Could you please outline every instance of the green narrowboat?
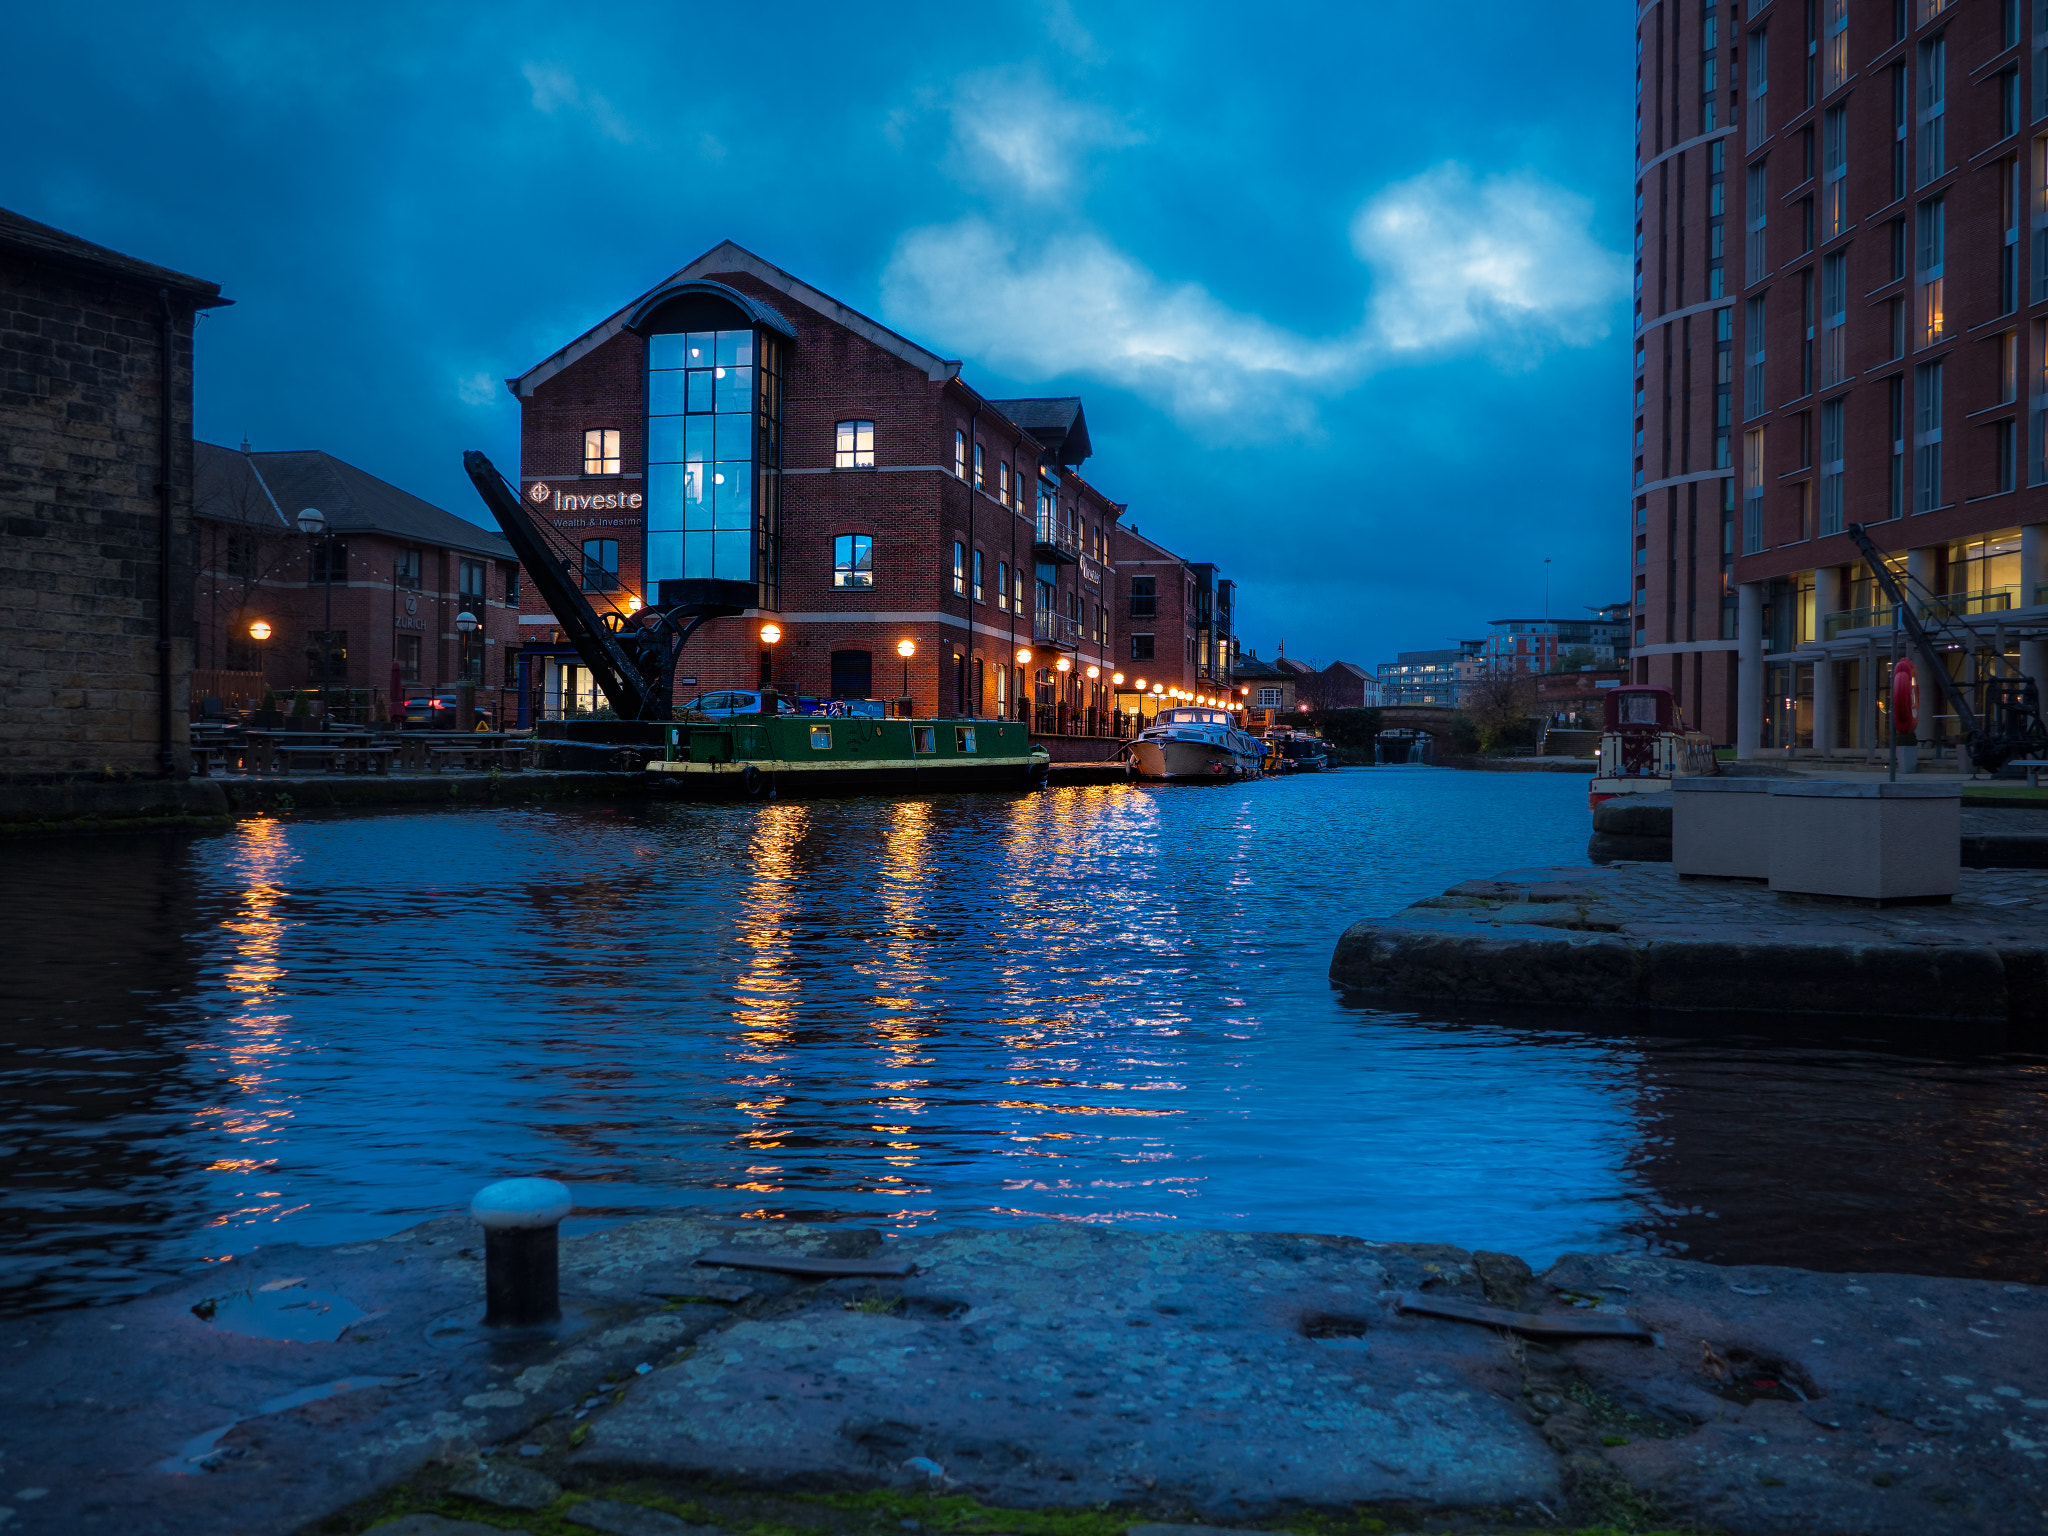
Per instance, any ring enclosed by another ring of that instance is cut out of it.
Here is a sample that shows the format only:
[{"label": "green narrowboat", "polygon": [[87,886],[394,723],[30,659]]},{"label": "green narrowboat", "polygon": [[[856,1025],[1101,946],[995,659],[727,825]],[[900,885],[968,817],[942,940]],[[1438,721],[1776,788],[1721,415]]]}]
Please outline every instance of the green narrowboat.
[{"label": "green narrowboat", "polygon": [[1047,784],[1049,753],[1031,743],[1024,722],[987,719],[880,719],[858,716],[760,715],[662,724],[663,756],[645,765],[675,789],[695,797],[757,799],[773,794],[789,796],[954,790],[1035,790]]}]

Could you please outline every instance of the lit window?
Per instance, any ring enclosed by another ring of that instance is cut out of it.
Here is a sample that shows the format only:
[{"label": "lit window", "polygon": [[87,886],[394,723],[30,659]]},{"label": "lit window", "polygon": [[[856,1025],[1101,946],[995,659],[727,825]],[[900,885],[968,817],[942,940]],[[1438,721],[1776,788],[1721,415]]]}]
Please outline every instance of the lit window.
[{"label": "lit window", "polygon": [[605,592],[615,590],[618,585],[618,541],[610,539],[584,540],[582,546],[582,589],[586,591]]},{"label": "lit window", "polygon": [[953,471],[957,478],[965,479],[967,471],[966,441],[964,432],[956,429],[954,447],[954,462]]},{"label": "lit window", "polygon": [[621,433],[615,429],[592,429],[586,431],[584,445],[584,474],[589,475],[615,475],[621,473],[620,442]]},{"label": "lit window", "polygon": [[998,561],[996,601],[999,609],[1007,610],[1009,606],[1009,567],[1007,561]]},{"label": "lit window", "polygon": [[834,588],[870,588],[873,584],[872,553],[872,536],[855,534],[837,536],[834,541],[834,561],[833,582]]},{"label": "lit window", "polygon": [[835,468],[872,467],[874,463],[874,425],[872,421],[840,421],[836,428]]},{"label": "lit window", "polygon": [[978,488],[985,487],[984,466],[984,450],[982,445],[977,443],[973,449],[974,484]]},{"label": "lit window", "polygon": [[983,553],[977,549],[972,556],[972,584],[974,601],[984,601],[983,572]]},{"label": "lit window", "polygon": [[966,592],[965,546],[957,540],[952,543],[952,588],[954,595],[964,596]]},{"label": "lit window", "polygon": [[1010,498],[1010,466],[1007,461],[998,461],[997,498],[1002,505],[1008,505]]}]

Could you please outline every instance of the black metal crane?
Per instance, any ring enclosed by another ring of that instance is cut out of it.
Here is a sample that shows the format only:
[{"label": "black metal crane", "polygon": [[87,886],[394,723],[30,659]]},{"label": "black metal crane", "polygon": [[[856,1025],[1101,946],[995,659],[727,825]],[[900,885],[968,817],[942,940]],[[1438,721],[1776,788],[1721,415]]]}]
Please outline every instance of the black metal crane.
[{"label": "black metal crane", "polygon": [[1920,657],[1923,670],[1935,682],[1957,716],[1972,766],[1995,774],[2012,760],[2048,756],[2048,725],[2043,725],[2036,683],[2024,674],[1986,679],[1982,717],[1973,708],[1965,692],[1952,678],[1880,550],[1857,523],[1848,525],[1847,532],[1862,553],[1874,579],[1892,603],[1902,628]]},{"label": "black metal crane", "polygon": [[621,718],[648,721],[668,720],[673,712],[672,682],[677,658],[687,640],[707,618],[743,614],[753,591],[751,584],[726,581],[663,582],[663,588],[681,588],[688,601],[599,615],[587,598],[569,557],[551,545],[548,534],[528,513],[519,495],[482,452],[464,452],[465,470],[575,650]]}]

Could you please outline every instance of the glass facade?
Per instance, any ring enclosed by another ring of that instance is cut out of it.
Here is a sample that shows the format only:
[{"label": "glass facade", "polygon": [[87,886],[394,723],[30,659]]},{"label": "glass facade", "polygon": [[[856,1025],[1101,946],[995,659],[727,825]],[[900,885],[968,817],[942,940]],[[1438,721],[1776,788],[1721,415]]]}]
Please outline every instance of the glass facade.
[{"label": "glass facade", "polygon": [[779,338],[747,328],[652,334],[648,339],[647,408],[647,540],[645,582],[651,592],[665,579],[707,578],[758,583],[768,606],[777,580],[782,343]]}]

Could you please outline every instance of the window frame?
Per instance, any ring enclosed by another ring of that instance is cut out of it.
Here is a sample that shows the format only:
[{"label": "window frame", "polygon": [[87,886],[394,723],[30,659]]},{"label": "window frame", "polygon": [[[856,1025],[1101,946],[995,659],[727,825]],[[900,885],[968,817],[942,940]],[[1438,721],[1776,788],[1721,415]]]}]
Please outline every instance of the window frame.
[{"label": "window frame", "polygon": [[615,476],[622,474],[621,431],[616,428],[586,428],[584,434],[584,464],[583,473],[586,477]]},{"label": "window frame", "polygon": [[850,532],[833,536],[833,591],[871,590],[874,585],[873,535]]},{"label": "window frame", "polygon": [[835,422],[834,469],[875,468],[875,452],[874,441],[875,423],[871,420],[848,419]]}]

